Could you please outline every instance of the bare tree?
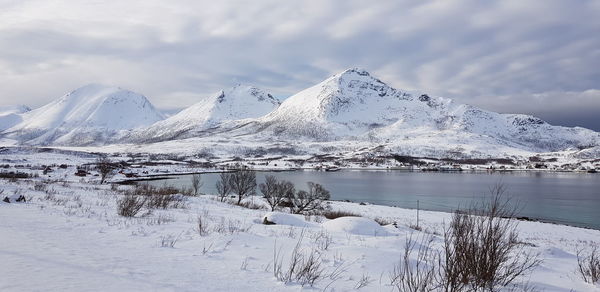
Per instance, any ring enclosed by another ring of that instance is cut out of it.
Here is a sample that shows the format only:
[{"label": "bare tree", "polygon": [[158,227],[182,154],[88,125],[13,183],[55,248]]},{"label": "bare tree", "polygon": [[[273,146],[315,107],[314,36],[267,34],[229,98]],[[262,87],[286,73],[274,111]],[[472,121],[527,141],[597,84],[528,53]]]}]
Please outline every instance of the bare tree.
[{"label": "bare tree", "polygon": [[296,214],[303,213],[325,209],[324,201],[329,200],[330,198],[330,192],[321,185],[313,182],[308,182],[308,191],[301,190],[297,192],[295,192],[293,196],[289,197],[289,199],[292,205],[291,212]]},{"label": "bare tree", "polygon": [[256,175],[254,171],[249,170],[245,169],[242,169],[231,174],[231,177],[229,181],[232,192],[238,196],[238,200],[237,204],[239,205],[244,197],[255,194],[256,188]]},{"label": "bare tree", "polygon": [[203,185],[204,184],[201,179],[201,175],[199,174],[193,174],[191,178],[191,182],[194,193],[194,196],[197,196],[200,189]]},{"label": "bare tree", "polygon": [[287,181],[278,181],[274,176],[266,176],[265,183],[262,183],[258,186],[261,192],[267,201],[271,208],[271,211],[273,211],[285,200],[293,195],[295,191],[295,187],[291,182]]},{"label": "bare tree", "polygon": [[229,173],[221,173],[220,176],[220,180],[216,182],[215,187],[216,187],[217,193],[222,203],[224,201],[225,197],[226,197],[232,192],[230,180],[231,180],[231,174]]},{"label": "bare tree", "polygon": [[112,176],[115,168],[114,164],[112,164],[110,160],[105,156],[99,156],[95,163],[96,164],[96,168],[100,174],[100,184],[103,184],[106,180]]}]

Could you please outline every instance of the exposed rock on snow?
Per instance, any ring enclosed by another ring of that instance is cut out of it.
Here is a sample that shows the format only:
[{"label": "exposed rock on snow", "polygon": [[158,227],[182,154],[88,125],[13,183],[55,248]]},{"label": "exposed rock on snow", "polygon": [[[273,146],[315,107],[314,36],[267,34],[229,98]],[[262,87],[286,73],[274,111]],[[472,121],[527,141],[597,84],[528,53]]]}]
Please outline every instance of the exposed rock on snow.
[{"label": "exposed rock on snow", "polygon": [[14,195],[7,196],[6,195],[2,201],[6,203],[13,203],[22,202],[26,202],[26,198],[22,195],[18,194],[12,194]]}]

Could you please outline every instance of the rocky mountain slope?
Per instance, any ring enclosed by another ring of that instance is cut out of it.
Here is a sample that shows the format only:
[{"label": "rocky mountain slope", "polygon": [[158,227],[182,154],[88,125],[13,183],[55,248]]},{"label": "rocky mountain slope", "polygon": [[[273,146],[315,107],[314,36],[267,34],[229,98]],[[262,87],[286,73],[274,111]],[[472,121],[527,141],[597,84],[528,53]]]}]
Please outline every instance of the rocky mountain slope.
[{"label": "rocky mountain slope", "polygon": [[156,123],[146,128],[143,128],[133,132],[129,137],[125,137],[126,140],[131,140],[138,142],[160,141],[185,138],[197,135],[201,135],[203,131],[223,124],[229,122],[252,118],[258,118],[274,110],[280,105],[280,101],[265,91],[256,87],[247,85],[238,85],[226,90],[222,90],[210,96],[204,97],[198,102],[176,114],[162,121]]},{"label": "rocky mountain slope", "polygon": [[97,85],[85,86],[41,108],[17,115],[22,121],[1,133],[6,139],[17,139],[21,144],[44,145],[96,145],[120,143],[151,144],[162,147],[177,147],[183,145],[209,151],[218,147],[237,155],[257,152],[246,148],[282,149],[301,148],[301,151],[285,150],[291,153],[322,153],[384,147],[391,154],[447,156],[452,155],[478,157],[512,155],[528,155],[539,152],[552,152],[573,149],[587,149],[600,146],[600,133],[585,128],[553,126],[538,118],[528,115],[495,113],[448,99],[395,89],[361,69],[348,69],[292,96],[281,103],[271,95],[253,86],[239,85],[204,98],[190,107],[166,119],[141,95],[122,89]]},{"label": "rocky mountain slope", "polygon": [[440,144],[473,144],[500,145],[532,151],[556,151],[571,147],[585,147],[600,144],[600,133],[577,127],[573,128],[553,126],[534,116],[511,114],[501,114],[480,109],[469,105],[456,103],[450,99],[429,96],[425,94],[406,92],[393,88],[361,69],[350,69],[333,76],[318,84],[302,91],[285,100],[279,108],[248,126],[248,132],[258,132],[261,137],[277,136],[281,139],[307,139],[313,141],[329,141],[352,140],[371,141],[377,143],[388,143],[424,139],[434,139]]}]

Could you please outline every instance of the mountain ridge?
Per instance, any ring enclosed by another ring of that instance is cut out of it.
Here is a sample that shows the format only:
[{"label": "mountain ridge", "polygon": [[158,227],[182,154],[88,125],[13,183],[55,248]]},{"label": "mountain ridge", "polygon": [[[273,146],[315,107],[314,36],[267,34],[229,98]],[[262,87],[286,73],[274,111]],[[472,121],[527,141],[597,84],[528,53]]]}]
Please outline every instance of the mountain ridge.
[{"label": "mountain ridge", "polygon": [[219,91],[211,95],[203,97],[196,103],[184,109],[178,113],[145,128],[133,132],[129,138],[125,137],[126,141],[142,142],[149,141],[161,141],[167,139],[175,139],[192,136],[195,133],[229,122],[251,118],[257,118],[270,112],[279,106],[281,102],[270,94],[263,90],[255,86],[239,84],[231,88]]},{"label": "mountain ridge", "polygon": [[[245,141],[256,145],[274,143],[293,145],[299,143],[327,143],[389,145],[391,151],[410,152],[419,147],[437,147],[441,149],[469,149],[470,153],[483,153],[503,149],[514,149],[518,152],[551,152],[569,149],[592,147],[600,145],[600,133],[585,128],[554,126],[536,117],[522,114],[503,114],[485,110],[471,105],[458,103],[451,99],[431,96],[425,93],[399,90],[378,79],[363,69],[351,67],[291,96],[282,102],[265,91],[250,85],[238,85],[201,98],[198,102],[174,115],[166,118],[161,114],[143,123],[132,117],[134,125],[124,123],[114,127],[104,125],[94,115],[97,111],[90,111],[86,99],[96,100],[94,105],[113,104],[122,99],[142,100],[152,112],[156,110],[145,97],[122,89],[92,85],[78,89],[41,108],[22,114],[23,122],[3,132],[6,137],[17,139],[23,144],[38,145],[75,145],[129,143],[143,144],[193,138],[215,145],[224,141]],[[42,114],[62,100],[73,98],[73,93],[92,91],[88,94],[74,94],[83,101],[73,102],[80,105],[75,112],[67,107],[59,108],[69,113],[78,112],[93,113],[83,118],[74,119],[64,118],[46,119]],[[24,131],[38,124],[46,125],[46,132]],[[121,92],[114,98],[98,100],[115,92]],[[75,121],[78,127],[67,127]]]}]

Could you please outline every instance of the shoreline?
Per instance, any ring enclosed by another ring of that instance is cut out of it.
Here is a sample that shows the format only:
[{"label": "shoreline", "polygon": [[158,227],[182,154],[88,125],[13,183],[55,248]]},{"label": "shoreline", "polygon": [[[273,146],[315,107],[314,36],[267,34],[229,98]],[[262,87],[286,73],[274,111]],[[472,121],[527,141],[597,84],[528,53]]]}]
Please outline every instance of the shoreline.
[{"label": "shoreline", "polygon": [[[473,173],[566,173],[589,174],[600,174],[600,172],[577,171],[563,170],[522,169],[509,169],[503,170],[493,169],[473,169],[457,171],[440,170],[438,171],[431,171],[419,169],[400,169],[378,168],[346,168],[340,167],[340,169],[335,171],[318,170],[313,168],[270,168],[250,169],[256,172],[293,172],[297,171],[318,172],[360,171],[373,171],[377,172],[381,171],[415,173],[462,173],[466,174]],[[238,170],[234,169],[223,169],[221,170],[195,171],[191,172],[174,172],[155,174],[141,175],[133,179],[128,179],[112,182],[119,184],[126,184],[130,182],[158,180],[163,179],[170,179],[171,176],[179,176],[199,174],[234,172]]]}]

